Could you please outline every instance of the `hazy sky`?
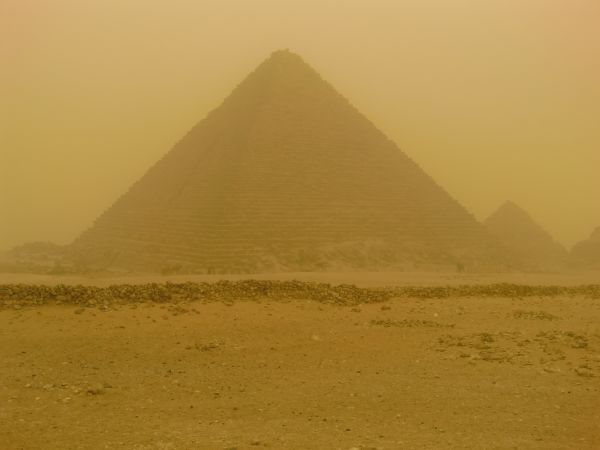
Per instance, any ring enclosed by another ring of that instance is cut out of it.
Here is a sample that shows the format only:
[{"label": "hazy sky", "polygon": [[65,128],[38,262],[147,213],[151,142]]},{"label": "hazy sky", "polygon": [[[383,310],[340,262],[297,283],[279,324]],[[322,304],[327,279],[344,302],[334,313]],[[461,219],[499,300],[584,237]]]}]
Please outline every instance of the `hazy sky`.
[{"label": "hazy sky", "polygon": [[504,199],[512,199],[531,213],[550,233],[567,246],[587,236],[600,222],[600,1],[596,0],[310,0],[0,0],[0,250],[30,239],[67,243],[84,229],[198,121],[221,102],[240,81],[275,49],[288,48],[298,53],[317,70],[480,220],[488,216]]}]

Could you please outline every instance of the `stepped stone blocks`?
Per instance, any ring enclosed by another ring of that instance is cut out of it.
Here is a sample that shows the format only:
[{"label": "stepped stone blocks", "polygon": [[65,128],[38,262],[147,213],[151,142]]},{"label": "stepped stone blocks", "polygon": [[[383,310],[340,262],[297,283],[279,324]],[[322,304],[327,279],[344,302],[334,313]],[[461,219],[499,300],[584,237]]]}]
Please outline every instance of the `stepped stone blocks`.
[{"label": "stepped stone blocks", "polygon": [[571,265],[577,268],[588,269],[600,269],[600,227],[597,227],[591,235],[589,239],[577,243],[573,248],[570,255],[570,261]]},{"label": "stepped stone blocks", "polygon": [[503,255],[481,225],[302,59],[289,51],[277,51],[248,76],[219,107],[202,120],[72,244],[70,253],[83,264],[154,272],[166,267],[180,267],[200,272],[243,272],[351,269],[410,268],[427,264],[475,267],[496,266],[504,262]]},{"label": "stepped stone blocks", "polygon": [[552,271],[564,269],[568,254],[565,248],[554,240],[549,234],[534,221],[528,213],[512,202],[506,202],[483,223],[489,231],[504,247],[518,268],[530,271]]}]

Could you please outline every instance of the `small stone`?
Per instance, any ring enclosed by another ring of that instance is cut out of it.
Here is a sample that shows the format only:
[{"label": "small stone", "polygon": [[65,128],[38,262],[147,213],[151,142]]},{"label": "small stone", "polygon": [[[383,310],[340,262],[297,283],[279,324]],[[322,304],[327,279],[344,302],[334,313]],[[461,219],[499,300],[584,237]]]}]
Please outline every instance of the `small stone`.
[{"label": "small stone", "polygon": [[88,388],[86,392],[87,392],[88,395],[100,395],[105,393],[103,386],[99,385],[95,385],[95,386]]},{"label": "small stone", "polygon": [[582,377],[586,377],[589,378],[594,377],[594,373],[589,369],[587,368],[580,367],[575,369],[576,374]]}]

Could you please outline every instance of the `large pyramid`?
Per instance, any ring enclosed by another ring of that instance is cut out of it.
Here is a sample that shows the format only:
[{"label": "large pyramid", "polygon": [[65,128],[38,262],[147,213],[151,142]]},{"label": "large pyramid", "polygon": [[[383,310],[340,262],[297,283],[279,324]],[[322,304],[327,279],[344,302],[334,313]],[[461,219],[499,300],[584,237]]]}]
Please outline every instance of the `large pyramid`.
[{"label": "large pyramid", "polygon": [[600,269],[600,227],[597,227],[588,239],[580,242],[575,245],[571,251],[570,258],[570,262],[574,267],[584,269]]},{"label": "large pyramid", "polygon": [[537,224],[531,216],[513,202],[507,201],[483,223],[489,231],[504,247],[511,257],[511,261],[515,262],[518,268],[533,271],[559,270],[564,268],[567,256],[567,252],[565,248],[554,240],[541,226]]},{"label": "large pyramid", "polygon": [[489,266],[501,260],[494,244],[477,221],[298,56],[286,50],[275,52],[234,90],[224,103],[200,122],[73,243],[72,250],[83,264],[147,271],[176,267],[202,272],[238,272],[316,270],[348,268],[417,267],[434,264],[473,267]]}]

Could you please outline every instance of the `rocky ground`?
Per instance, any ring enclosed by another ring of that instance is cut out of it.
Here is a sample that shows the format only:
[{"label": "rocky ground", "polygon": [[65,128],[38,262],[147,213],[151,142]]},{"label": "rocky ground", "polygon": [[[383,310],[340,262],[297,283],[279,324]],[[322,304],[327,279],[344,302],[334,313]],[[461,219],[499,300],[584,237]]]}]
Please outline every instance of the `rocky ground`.
[{"label": "rocky ground", "polygon": [[0,290],[0,447],[8,449],[399,449],[600,449],[600,287],[594,285],[565,287],[498,285],[368,288],[294,282],[245,282],[97,287],[5,285]]}]

